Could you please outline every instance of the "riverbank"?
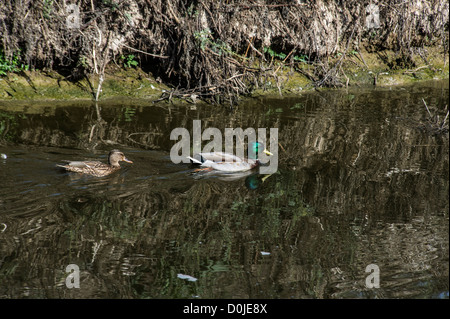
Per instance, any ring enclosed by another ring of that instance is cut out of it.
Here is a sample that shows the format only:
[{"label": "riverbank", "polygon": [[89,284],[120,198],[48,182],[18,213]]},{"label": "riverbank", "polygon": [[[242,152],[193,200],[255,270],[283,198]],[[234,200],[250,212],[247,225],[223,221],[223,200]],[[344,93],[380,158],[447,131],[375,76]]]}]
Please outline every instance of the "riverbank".
[{"label": "riverbank", "polygon": [[[347,87],[357,86],[391,86],[402,85],[416,82],[449,78],[449,67],[443,52],[438,48],[426,48],[427,59],[423,59],[420,55],[416,55],[416,59],[408,63],[414,67],[404,67],[394,51],[384,51],[373,53],[365,52],[353,52],[345,57],[340,66]],[[87,76],[78,81],[71,81],[55,71],[37,71],[22,71],[18,73],[10,73],[0,78],[0,101],[17,101],[26,100],[41,101],[50,100],[71,101],[78,100],[83,101],[94,100],[99,77],[93,75]],[[101,87],[100,100],[107,100],[112,98],[145,99],[155,101],[166,95],[165,101],[171,100],[170,93],[177,90],[158,78],[138,67],[132,68],[123,68],[117,65],[111,64],[105,72],[105,77]],[[273,70],[259,86],[253,88],[248,96],[252,97],[268,95],[290,95],[316,89],[314,74],[315,65],[304,63],[297,63],[288,65],[276,60]],[[174,96],[174,100],[194,103],[198,101],[195,97],[189,96],[184,97]],[[337,63],[341,55],[329,58],[329,64]]]}]

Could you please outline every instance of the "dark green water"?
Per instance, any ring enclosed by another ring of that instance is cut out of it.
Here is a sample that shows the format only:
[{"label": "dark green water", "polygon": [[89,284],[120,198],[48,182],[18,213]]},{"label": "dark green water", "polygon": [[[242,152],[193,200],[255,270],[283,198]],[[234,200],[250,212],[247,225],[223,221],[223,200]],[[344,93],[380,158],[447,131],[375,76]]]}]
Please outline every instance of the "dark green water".
[{"label": "dark green water", "polygon": [[[71,104],[20,102],[0,102],[0,151],[7,158],[0,158],[0,298],[389,298],[449,298],[449,149],[448,130],[439,133],[428,123],[429,115],[422,100],[426,101],[431,113],[443,122],[449,102],[449,87],[446,81],[425,83],[408,87],[361,89],[309,93],[296,97],[255,99],[231,110],[226,107],[156,104],[146,101],[111,101],[100,104],[103,122],[98,122],[95,107],[88,103]],[[195,174],[189,165],[171,163],[169,153],[175,141],[170,140],[170,132],[178,126],[191,130],[195,119],[202,120],[202,127],[279,128],[279,171],[267,177],[255,173],[245,175]],[[54,166],[63,160],[106,159],[106,154],[113,148],[121,149],[134,164],[125,163],[120,171],[103,179],[59,171]],[[80,268],[80,288],[66,288],[66,267],[74,263]],[[369,263],[379,266],[380,288],[366,288],[366,267]]]}]

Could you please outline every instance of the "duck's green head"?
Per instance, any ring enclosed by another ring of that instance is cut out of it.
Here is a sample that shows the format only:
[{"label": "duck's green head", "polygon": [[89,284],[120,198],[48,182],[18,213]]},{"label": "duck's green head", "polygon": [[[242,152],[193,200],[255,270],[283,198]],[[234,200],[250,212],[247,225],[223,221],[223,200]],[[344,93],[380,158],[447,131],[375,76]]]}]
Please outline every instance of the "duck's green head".
[{"label": "duck's green head", "polygon": [[256,159],[258,158],[258,154],[260,150],[263,150],[264,153],[270,156],[273,155],[272,153],[265,149],[265,147],[263,143],[259,142],[253,142],[249,144],[248,153],[248,157],[251,159]]}]

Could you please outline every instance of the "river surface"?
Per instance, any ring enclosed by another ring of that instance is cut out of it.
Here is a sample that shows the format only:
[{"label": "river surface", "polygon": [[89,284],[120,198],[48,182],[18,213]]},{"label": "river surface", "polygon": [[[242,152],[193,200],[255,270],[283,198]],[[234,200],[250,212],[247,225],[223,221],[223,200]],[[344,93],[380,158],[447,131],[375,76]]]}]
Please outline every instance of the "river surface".
[{"label": "river surface", "polygon": [[[322,298],[449,298],[449,147],[448,120],[444,122],[449,102],[448,81],[436,81],[401,87],[321,91],[286,97],[265,97],[244,101],[237,107],[184,104],[156,103],[146,100],[115,99],[100,103],[97,108],[90,102],[0,102],[0,298],[276,298],[291,299]],[[176,141],[169,138],[173,128],[185,128],[192,133],[193,120],[201,120],[202,130],[209,128],[278,128],[278,169],[272,175],[259,175],[258,170],[243,174],[222,174],[200,171],[188,164],[174,164],[169,154]],[[91,177],[56,169],[65,160],[106,160],[110,149],[120,149],[134,164],[123,163],[121,170],[107,177]]]}]

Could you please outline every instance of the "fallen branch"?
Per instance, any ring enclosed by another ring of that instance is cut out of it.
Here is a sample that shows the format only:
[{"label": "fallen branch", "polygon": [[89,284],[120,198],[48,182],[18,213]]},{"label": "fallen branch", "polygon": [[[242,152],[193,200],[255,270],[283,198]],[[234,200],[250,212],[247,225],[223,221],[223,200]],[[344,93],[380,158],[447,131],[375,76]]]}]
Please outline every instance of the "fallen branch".
[{"label": "fallen branch", "polygon": [[404,74],[414,73],[421,69],[423,69],[429,67],[429,65],[424,65],[426,66],[422,66],[417,68],[413,70],[407,70],[402,73]]},{"label": "fallen branch", "polygon": [[170,57],[168,56],[159,55],[151,53],[150,53],[133,48],[124,44],[122,44],[122,46],[130,50],[137,52],[154,57],[159,58],[166,59]]}]

